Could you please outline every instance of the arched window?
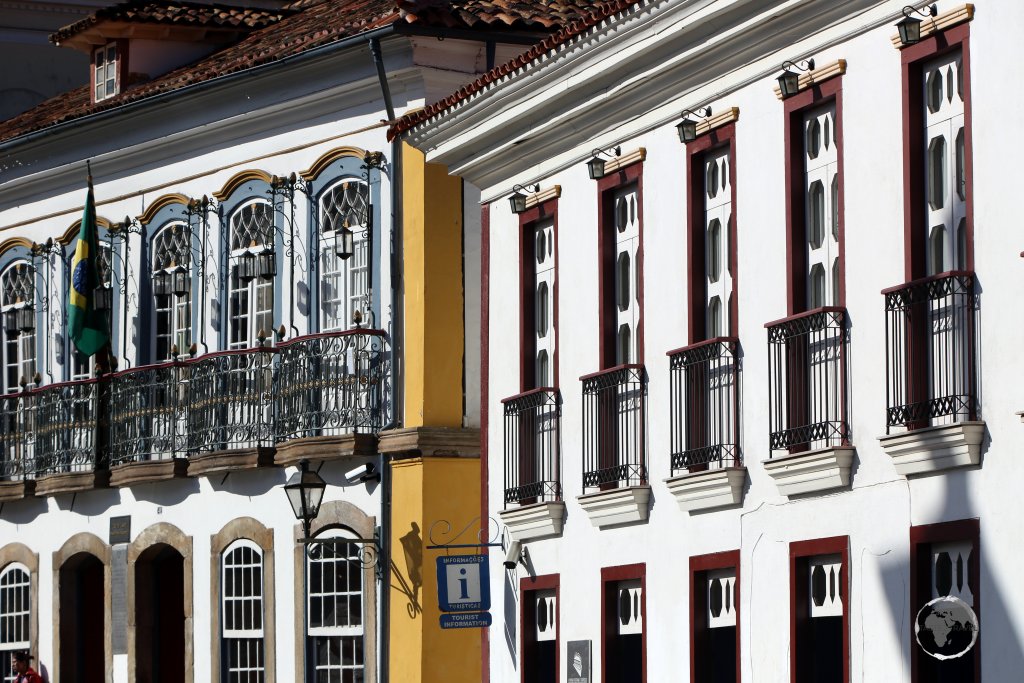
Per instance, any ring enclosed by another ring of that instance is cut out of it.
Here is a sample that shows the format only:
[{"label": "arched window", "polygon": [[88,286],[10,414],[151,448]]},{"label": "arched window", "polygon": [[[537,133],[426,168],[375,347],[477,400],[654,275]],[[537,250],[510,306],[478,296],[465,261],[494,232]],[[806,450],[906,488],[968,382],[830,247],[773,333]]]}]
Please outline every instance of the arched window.
[{"label": "arched window", "polygon": [[172,348],[176,346],[179,354],[184,354],[191,344],[191,253],[190,248],[191,232],[187,223],[176,221],[166,225],[154,236],[152,244],[151,270],[154,300],[154,361],[167,361],[173,357]]},{"label": "arched window", "polygon": [[276,257],[274,253],[274,225],[273,208],[267,200],[255,199],[242,204],[230,216],[230,252],[229,256],[230,278],[230,315],[228,349],[244,349],[257,346],[260,334],[269,337],[273,332],[274,277],[276,273]]},{"label": "arched window", "polygon": [[[368,243],[366,236],[370,206],[367,182],[356,178],[344,178],[331,187],[320,196],[320,270],[320,332],[327,332],[347,329],[353,326],[353,313],[358,310],[363,320],[367,320],[368,266]],[[352,253],[348,257],[342,236],[347,229],[352,233]]]},{"label": "arched window", "polygon": [[[307,650],[311,656],[309,662],[311,679],[318,681],[362,681],[364,677],[364,593],[363,580],[364,568],[359,555],[360,546],[353,541],[312,546],[307,559],[307,601],[308,637]],[[319,539],[331,538],[335,539],[354,538],[350,531],[334,528],[318,534]]]},{"label": "arched window", "polygon": [[31,609],[30,574],[28,568],[19,563],[10,563],[0,573],[0,662],[4,663],[4,683],[15,680],[8,665],[11,653],[18,650],[28,650],[30,646],[30,623]]},{"label": "arched window", "polygon": [[225,683],[261,683],[264,679],[265,663],[264,652],[263,557],[261,548],[251,540],[241,539],[231,544],[221,555],[222,588],[221,661],[222,673],[221,680]]},{"label": "arched window", "polygon": [[18,392],[21,379],[31,384],[36,373],[35,294],[35,269],[26,261],[18,261],[7,267],[0,276],[0,311],[2,311],[5,340],[3,345],[4,393]]}]

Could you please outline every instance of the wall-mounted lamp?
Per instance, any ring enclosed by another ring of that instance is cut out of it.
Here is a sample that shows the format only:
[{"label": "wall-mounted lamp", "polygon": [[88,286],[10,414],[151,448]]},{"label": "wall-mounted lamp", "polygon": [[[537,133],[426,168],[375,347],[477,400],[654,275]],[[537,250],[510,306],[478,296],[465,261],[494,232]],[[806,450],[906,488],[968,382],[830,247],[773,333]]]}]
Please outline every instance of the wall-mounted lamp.
[{"label": "wall-mounted lamp", "polygon": [[[612,154],[604,150],[597,149],[592,152],[592,157],[587,163],[589,179],[596,180],[602,178],[605,174],[605,168],[606,162],[599,157],[602,155],[612,158]],[[621,156],[621,146],[616,146],[609,151],[614,152],[614,157]]]},{"label": "wall-mounted lamp", "polygon": [[240,280],[244,282],[248,282],[255,278],[257,274],[256,261],[256,257],[253,253],[246,251],[239,256],[236,265],[236,273]]},{"label": "wall-mounted lamp", "polygon": [[189,275],[185,268],[178,266],[173,272],[171,276],[171,288],[174,295],[178,297],[185,296],[189,290]]},{"label": "wall-mounted lamp", "polygon": [[8,309],[4,314],[4,330],[8,337],[16,337],[19,333],[17,314],[16,309]]},{"label": "wall-mounted lamp", "polygon": [[523,191],[529,194],[535,194],[539,192],[540,188],[539,184],[525,186],[517,184],[513,187],[513,193],[509,198],[510,206],[513,213],[520,214],[526,211],[527,195],[522,192]]},{"label": "wall-mounted lamp", "polygon": [[93,308],[98,311],[109,311],[112,307],[112,290],[110,286],[101,285],[94,288],[93,295]]},{"label": "wall-mounted lamp", "polygon": [[782,66],[784,70],[782,74],[777,79],[783,98],[787,98],[798,93],[799,89],[799,74],[789,70],[787,67],[792,67],[801,72],[811,72],[815,67],[815,63],[813,58],[796,63],[789,61],[785,61]]},{"label": "wall-mounted lamp", "polygon": [[697,130],[698,122],[689,118],[689,116],[695,116],[706,120],[711,116],[712,112],[711,107],[706,107],[697,111],[685,110],[682,112],[683,120],[676,126],[680,141],[685,144],[694,141],[697,136]]},{"label": "wall-mounted lamp", "polygon": [[267,279],[273,278],[277,274],[276,259],[276,255],[272,252],[265,252],[257,255],[257,272],[258,276]]},{"label": "wall-mounted lamp", "polygon": [[26,333],[34,331],[35,327],[35,309],[28,307],[16,309],[17,326],[20,331]]},{"label": "wall-mounted lamp", "polygon": [[907,46],[915,44],[919,42],[921,38],[921,25],[922,21],[911,15],[916,13],[922,16],[931,17],[937,16],[938,11],[936,3],[925,9],[917,9],[911,6],[905,6],[902,11],[905,18],[896,25],[899,35],[900,41],[902,46]]},{"label": "wall-mounted lamp", "polygon": [[346,220],[342,227],[335,232],[335,244],[334,246],[336,255],[342,260],[346,260],[352,257],[354,253],[354,232],[350,229]]}]

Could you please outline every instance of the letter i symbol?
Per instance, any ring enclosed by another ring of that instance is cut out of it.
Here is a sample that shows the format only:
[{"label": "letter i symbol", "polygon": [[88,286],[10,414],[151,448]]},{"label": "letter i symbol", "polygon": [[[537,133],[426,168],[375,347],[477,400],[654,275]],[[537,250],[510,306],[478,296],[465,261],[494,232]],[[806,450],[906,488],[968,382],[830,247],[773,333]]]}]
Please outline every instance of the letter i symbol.
[{"label": "letter i symbol", "polygon": [[[468,590],[468,579],[464,578],[459,578],[458,581],[460,585],[461,592],[460,599],[465,600],[469,599]],[[466,569],[462,567],[459,571],[460,575],[465,576],[466,574]]]}]

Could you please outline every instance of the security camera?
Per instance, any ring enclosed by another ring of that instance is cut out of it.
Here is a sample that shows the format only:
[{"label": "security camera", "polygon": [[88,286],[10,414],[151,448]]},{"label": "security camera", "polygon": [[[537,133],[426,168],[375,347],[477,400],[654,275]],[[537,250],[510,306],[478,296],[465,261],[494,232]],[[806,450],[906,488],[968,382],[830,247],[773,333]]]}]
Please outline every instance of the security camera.
[{"label": "security camera", "polygon": [[371,462],[367,462],[354,469],[346,472],[345,477],[348,484],[355,484],[364,483],[372,480],[375,481],[380,481],[380,475],[376,470],[375,465]]},{"label": "security camera", "polygon": [[512,540],[509,544],[503,564],[506,569],[510,570],[514,570],[518,563],[522,561],[523,554],[522,543],[518,540]]}]

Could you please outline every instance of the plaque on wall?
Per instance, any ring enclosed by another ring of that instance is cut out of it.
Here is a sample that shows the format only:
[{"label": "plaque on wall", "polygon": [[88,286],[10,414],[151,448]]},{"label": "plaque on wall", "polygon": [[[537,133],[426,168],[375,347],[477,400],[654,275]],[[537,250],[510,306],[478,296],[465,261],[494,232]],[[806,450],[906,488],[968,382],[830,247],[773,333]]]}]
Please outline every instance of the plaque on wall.
[{"label": "plaque on wall", "polygon": [[110,517],[109,538],[109,544],[114,545],[124,543],[129,543],[131,540],[131,516]]},{"label": "plaque on wall", "polygon": [[587,640],[567,641],[567,683],[591,683],[592,679],[591,672],[591,641]]}]

